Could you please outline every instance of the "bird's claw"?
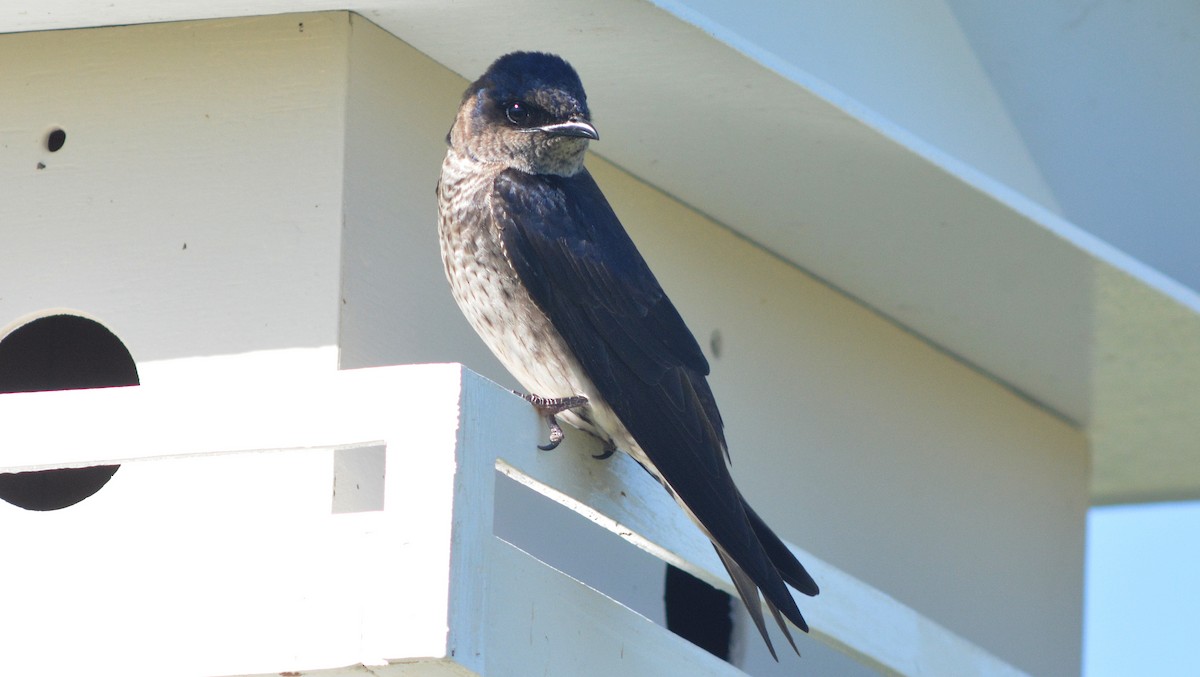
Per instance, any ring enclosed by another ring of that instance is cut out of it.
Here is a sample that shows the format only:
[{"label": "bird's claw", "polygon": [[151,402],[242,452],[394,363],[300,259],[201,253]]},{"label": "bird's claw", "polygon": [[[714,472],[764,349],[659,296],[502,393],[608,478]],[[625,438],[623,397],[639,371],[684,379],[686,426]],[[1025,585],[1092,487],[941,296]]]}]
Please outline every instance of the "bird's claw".
[{"label": "bird's claw", "polygon": [[611,438],[605,441],[603,449],[601,453],[592,455],[593,458],[601,460],[607,459],[613,455],[617,450],[616,444]]},{"label": "bird's claw", "polygon": [[557,421],[556,415],[567,410],[582,406],[588,403],[588,399],[583,396],[574,396],[558,398],[549,398],[533,394],[528,394],[512,391],[529,402],[542,414],[547,423],[549,431],[549,440],[547,444],[537,445],[540,450],[547,451],[557,448],[566,435]]}]

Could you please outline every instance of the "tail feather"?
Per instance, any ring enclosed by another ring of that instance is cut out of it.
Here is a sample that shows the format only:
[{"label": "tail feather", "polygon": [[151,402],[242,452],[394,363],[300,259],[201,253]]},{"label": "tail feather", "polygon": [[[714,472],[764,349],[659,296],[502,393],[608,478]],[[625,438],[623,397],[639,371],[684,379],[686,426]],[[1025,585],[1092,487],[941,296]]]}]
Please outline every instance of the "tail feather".
[{"label": "tail feather", "polygon": [[[804,632],[808,632],[809,628],[786,588],[781,586],[775,595],[768,595],[764,589],[760,599],[760,588],[776,586],[766,581],[755,581],[733,557],[714,542],[715,549],[773,658],[779,660],[766,628],[766,622],[762,609],[763,601],[795,652],[799,651],[785,619],[789,620]],[[769,562],[770,574],[777,575],[776,581],[782,580],[803,594],[814,596],[819,593],[819,586],[782,540],[776,535],[742,498],[742,502],[748,522]],[[787,599],[776,599],[780,593],[786,595]]]},{"label": "tail feather", "polygon": [[[745,606],[761,635],[772,657],[778,662],[778,657],[769,636],[761,606],[758,588],[752,580],[735,560],[714,544],[715,549],[731,578]],[[776,614],[776,618],[787,633],[785,626]],[[777,613],[772,605],[773,613]]]},{"label": "tail feather", "polygon": [[[781,613],[774,603],[767,599],[766,603],[772,615],[796,654],[799,655],[800,653],[794,639],[787,626]],[[808,632],[808,628],[806,624],[800,626],[803,631]]]},{"label": "tail feather", "polygon": [[774,566],[786,582],[798,591],[809,596],[820,594],[818,585],[791,551],[753,510],[743,498],[742,503],[752,528]]}]

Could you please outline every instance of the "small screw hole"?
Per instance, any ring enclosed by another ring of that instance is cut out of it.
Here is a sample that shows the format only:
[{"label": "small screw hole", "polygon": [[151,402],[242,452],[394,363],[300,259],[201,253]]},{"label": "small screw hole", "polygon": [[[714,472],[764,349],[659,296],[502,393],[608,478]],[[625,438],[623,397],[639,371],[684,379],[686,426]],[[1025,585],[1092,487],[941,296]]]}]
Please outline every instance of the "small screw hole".
[{"label": "small screw hole", "polygon": [[66,134],[64,130],[57,128],[47,134],[46,143],[47,149],[51,152],[56,152],[64,146],[66,138]]}]

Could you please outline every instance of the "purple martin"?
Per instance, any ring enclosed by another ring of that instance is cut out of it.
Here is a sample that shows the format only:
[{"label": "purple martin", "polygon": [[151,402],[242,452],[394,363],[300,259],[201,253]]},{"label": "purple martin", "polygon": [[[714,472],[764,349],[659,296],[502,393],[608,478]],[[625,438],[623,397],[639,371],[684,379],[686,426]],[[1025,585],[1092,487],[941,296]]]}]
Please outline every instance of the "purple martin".
[{"label": "purple martin", "polygon": [[818,586],[790,551],[746,502],[732,480],[722,420],[706,378],[710,367],[699,346],[583,164],[589,141],[598,139],[580,79],[572,67],[556,55],[518,51],[499,58],[465,92],[452,128],[437,190],[441,255],[454,298],[473,328],[530,395],[525,396],[544,417],[550,428],[549,450],[563,438],[557,417],[604,440],[606,457],[618,448],[633,456],[664,487],[712,543],[774,657],[758,593],[795,650],[784,617],[806,632],[808,627],[786,584],[807,595],[818,595]]}]

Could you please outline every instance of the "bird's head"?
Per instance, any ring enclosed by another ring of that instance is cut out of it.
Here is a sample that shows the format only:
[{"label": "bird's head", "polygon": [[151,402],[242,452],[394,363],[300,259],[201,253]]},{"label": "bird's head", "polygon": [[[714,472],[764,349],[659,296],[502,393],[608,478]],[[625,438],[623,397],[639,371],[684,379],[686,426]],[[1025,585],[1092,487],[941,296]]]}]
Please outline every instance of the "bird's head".
[{"label": "bird's head", "polygon": [[515,52],[498,58],[480,78],[468,87],[448,140],[454,149],[482,162],[496,163],[530,173],[570,176],[582,168],[588,141],[598,139],[598,133],[591,123],[585,93],[578,75],[566,61],[554,55],[535,52]]}]

